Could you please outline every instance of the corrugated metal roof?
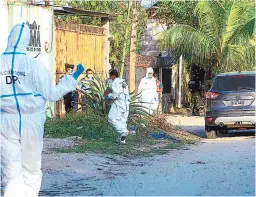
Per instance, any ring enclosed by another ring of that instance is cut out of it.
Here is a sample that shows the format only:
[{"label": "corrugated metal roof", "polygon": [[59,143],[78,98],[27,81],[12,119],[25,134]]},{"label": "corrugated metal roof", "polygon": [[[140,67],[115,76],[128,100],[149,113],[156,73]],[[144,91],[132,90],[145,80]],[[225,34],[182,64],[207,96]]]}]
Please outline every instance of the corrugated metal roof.
[{"label": "corrugated metal roof", "polygon": [[161,0],[142,0],[141,2],[141,6],[145,8],[146,9],[148,9],[152,7],[158,2]]},{"label": "corrugated metal roof", "polygon": [[85,10],[69,7],[54,6],[54,15],[73,15],[90,16],[94,16],[104,18],[108,18],[113,17],[119,15],[117,14],[112,14],[104,12],[93,11],[89,10]]}]

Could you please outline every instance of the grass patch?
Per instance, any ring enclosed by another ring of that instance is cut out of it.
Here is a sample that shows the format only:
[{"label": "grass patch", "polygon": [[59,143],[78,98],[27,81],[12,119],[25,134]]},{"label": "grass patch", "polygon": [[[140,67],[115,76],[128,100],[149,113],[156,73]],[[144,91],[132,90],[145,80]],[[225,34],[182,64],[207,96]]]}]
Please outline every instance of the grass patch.
[{"label": "grass patch", "polygon": [[169,140],[156,140],[152,138],[149,134],[149,130],[152,131],[157,129],[150,129],[143,127],[139,124],[137,124],[137,131],[136,135],[129,135],[127,138],[127,144],[123,145],[120,145],[116,143],[117,134],[112,127],[108,124],[106,116],[97,114],[92,111],[88,109],[86,112],[80,113],[74,113],[68,114],[66,118],[57,119],[51,120],[47,120],[45,126],[45,135],[50,138],[65,138],[73,136],[78,136],[83,139],[79,141],[79,145],[72,148],[68,148],[54,149],[55,151],[60,152],[73,152],[82,153],[86,152],[93,153],[109,154],[114,155],[120,155],[128,157],[141,156],[151,156],[155,154],[165,154],[170,150],[189,143],[194,143],[198,140],[192,136],[173,136],[180,139],[180,143],[175,143]]}]

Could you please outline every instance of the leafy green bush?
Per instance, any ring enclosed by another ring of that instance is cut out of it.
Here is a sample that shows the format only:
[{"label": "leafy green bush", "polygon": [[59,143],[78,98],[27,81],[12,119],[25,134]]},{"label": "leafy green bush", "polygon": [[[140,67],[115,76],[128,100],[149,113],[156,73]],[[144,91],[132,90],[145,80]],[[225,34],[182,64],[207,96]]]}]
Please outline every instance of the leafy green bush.
[{"label": "leafy green bush", "polygon": [[86,109],[86,111],[82,113],[73,113],[67,114],[66,118],[47,120],[46,124],[45,125],[45,134],[49,137],[60,138],[64,138],[72,136],[79,136],[85,139],[90,139],[88,140],[96,139],[100,139],[104,138],[104,140],[113,141],[117,135],[114,131],[112,127],[108,124],[106,116],[101,116],[90,109]]},{"label": "leafy green bush", "polygon": [[[109,125],[108,120],[106,115],[100,115],[90,108],[87,107],[85,111],[81,113],[75,112],[68,113],[65,118],[47,119],[45,126],[45,134],[47,137],[58,138],[64,138],[72,136],[78,136],[84,139],[93,140],[99,140],[110,141],[112,142],[116,140],[117,134],[111,126]],[[148,121],[137,116],[130,116],[128,123],[128,130],[132,126],[137,126],[137,134],[146,136],[148,131]]]},{"label": "leafy green bush", "polygon": [[101,114],[106,115],[108,111],[107,109],[107,105],[106,101],[104,97],[104,92],[106,91],[107,87],[107,85],[105,81],[96,74],[94,74],[94,79],[91,83],[90,87],[91,93],[83,92],[82,93],[86,98],[86,103],[79,103],[83,106],[81,107],[89,107],[91,108],[94,104],[94,108],[97,113]]},{"label": "leafy green bush", "polygon": [[[94,103],[95,108],[95,112],[99,114],[106,115],[108,112],[109,106],[110,108],[108,101],[107,103],[104,97],[104,93],[107,89],[107,85],[105,81],[100,78],[97,74],[94,74],[94,79],[91,83],[91,92],[93,93],[89,93],[83,92],[83,93],[86,98],[86,103],[82,103],[80,104],[84,107],[91,107]],[[148,112],[147,108],[141,105],[142,103],[143,102],[138,102],[138,98],[139,99],[141,95],[134,92],[133,91],[130,95],[131,100],[130,103],[129,117],[139,117],[139,119],[149,119],[151,116]]]}]

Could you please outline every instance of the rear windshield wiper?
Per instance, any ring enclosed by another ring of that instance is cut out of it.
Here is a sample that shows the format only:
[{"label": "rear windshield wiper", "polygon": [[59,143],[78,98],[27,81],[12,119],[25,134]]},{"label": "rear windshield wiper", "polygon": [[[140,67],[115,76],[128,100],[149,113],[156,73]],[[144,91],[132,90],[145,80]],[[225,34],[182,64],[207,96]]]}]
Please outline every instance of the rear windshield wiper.
[{"label": "rear windshield wiper", "polygon": [[244,90],[242,89],[249,90],[255,90],[255,88],[249,87],[240,87],[236,90]]}]

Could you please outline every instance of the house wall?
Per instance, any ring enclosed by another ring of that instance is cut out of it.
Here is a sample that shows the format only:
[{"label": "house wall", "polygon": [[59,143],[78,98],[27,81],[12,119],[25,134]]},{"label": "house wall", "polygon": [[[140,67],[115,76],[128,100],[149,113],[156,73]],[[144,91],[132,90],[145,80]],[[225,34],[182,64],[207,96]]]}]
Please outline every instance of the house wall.
[{"label": "house wall", "polygon": [[[153,19],[149,19],[147,22],[147,24],[144,35],[142,36],[141,43],[141,55],[152,56],[159,56],[160,51],[160,44],[158,40],[160,37],[162,32],[164,32],[167,28],[168,27],[164,24],[157,21],[159,20]],[[168,55],[167,51],[162,51],[162,57],[166,57]]]}]

